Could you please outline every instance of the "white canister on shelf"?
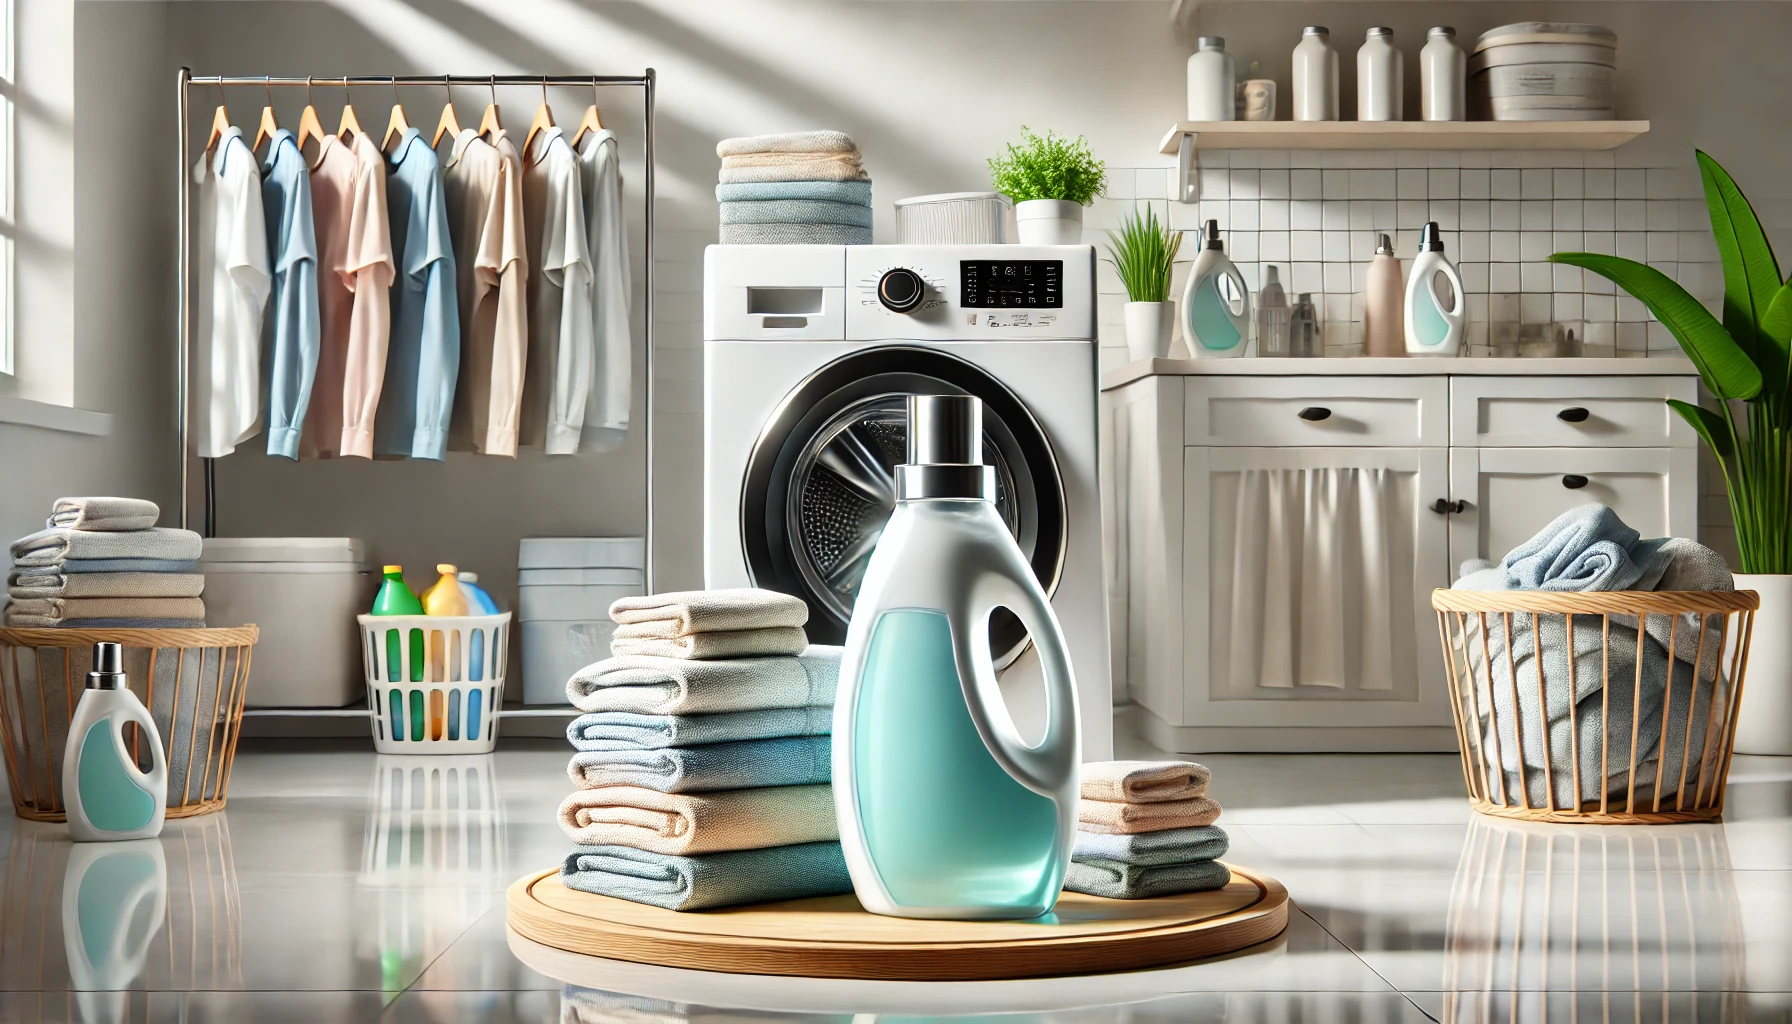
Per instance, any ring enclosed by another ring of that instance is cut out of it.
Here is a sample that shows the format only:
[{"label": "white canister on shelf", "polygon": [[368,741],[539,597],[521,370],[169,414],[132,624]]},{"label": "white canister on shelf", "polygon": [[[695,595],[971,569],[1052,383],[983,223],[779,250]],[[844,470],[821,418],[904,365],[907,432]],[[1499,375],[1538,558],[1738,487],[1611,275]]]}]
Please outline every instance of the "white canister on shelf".
[{"label": "white canister on shelf", "polygon": [[1229,121],[1236,119],[1236,71],[1234,57],[1224,49],[1224,38],[1215,36],[1199,37],[1197,52],[1188,59],[1188,115],[1190,120],[1200,122]]},{"label": "white canister on shelf", "polygon": [[1364,43],[1357,53],[1358,95],[1358,121],[1403,121],[1403,56],[1393,43],[1392,28],[1375,27],[1367,30]]},{"label": "white canister on shelf", "polygon": [[1292,119],[1296,121],[1339,121],[1339,73],[1338,58],[1329,41],[1329,30],[1322,26],[1308,26],[1303,29],[1302,38],[1293,51],[1292,88]]},{"label": "white canister on shelf", "polygon": [[1447,27],[1432,27],[1428,32],[1428,40],[1420,53],[1421,71],[1422,119],[1426,121],[1466,121],[1466,89],[1467,57],[1455,43],[1455,29]]}]

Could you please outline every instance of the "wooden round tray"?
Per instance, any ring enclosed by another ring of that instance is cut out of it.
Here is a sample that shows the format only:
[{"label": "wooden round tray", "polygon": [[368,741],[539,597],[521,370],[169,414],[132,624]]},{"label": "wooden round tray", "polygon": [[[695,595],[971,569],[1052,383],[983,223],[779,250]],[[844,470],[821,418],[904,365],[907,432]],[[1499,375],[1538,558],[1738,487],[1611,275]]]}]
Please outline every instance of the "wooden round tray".
[{"label": "wooden round tray", "polygon": [[849,895],[690,913],[675,912],[566,888],[553,870],[524,877],[511,885],[507,898],[509,927],[527,939],[561,950],[605,958],[704,971],[826,978],[957,981],[1086,974],[1157,967],[1232,952],[1270,939],[1286,929],[1288,892],[1272,878],[1232,865],[1232,881],[1221,890],[1145,900],[1113,900],[1064,892],[1050,918],[1027,921],[959,922],[903,919],[869,914]]}]

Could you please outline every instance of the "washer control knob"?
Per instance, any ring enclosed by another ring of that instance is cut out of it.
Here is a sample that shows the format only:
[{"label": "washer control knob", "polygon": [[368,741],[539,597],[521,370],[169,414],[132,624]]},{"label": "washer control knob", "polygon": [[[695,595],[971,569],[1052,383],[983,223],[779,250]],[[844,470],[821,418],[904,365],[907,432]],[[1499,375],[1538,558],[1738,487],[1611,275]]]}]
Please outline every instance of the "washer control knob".
[{"label": "washer control knob", "polygon": [[877,292],[880,303],[886,308],[896,313],[909,313],[921,306],[925,293],[925,281],[915,272],[905,268],[894,268],[885,272],[879,280]]}]

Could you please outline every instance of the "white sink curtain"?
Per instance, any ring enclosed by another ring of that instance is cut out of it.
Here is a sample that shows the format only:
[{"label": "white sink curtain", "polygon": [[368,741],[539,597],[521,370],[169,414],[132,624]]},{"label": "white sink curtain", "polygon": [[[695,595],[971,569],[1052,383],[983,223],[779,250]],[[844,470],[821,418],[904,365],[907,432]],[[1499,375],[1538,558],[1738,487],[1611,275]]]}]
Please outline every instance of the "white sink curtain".
[{"label": "white sink curtain", "polygon": [[[1212,596],[1216,613],[1214,638],[1227,640],[1222,679],[1231,697],[1275,689],[1296,700],[1298,688],[1361,691],[1414,691],[1416,658],[1412,587],[1413,575],[1412,474],[1382,468],[1240,469],[1231,524],[1215,523],[1215,540],[1223,539],[1228,525],[1233,539],[1229,560],[1216,545]],[[1390,692],[1381,699],[1401,699]]]}]

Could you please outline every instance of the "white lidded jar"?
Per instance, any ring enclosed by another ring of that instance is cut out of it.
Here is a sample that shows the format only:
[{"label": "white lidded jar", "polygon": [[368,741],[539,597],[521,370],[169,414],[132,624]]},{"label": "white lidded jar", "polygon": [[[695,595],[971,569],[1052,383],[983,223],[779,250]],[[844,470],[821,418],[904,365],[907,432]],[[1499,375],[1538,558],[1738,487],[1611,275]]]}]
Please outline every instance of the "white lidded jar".
[{"label": "white lidded jar", "polygon": [[1296,121],[1336,121],[1340,119],[1339,104],[1339,68],[1337,55],[1330,45],[1328,28],[1321,26],[1303,27],[1301,42],[1294,48],[1292,60],[1292,119]]},{"label": "white lidded jar", "polygon": [[1405,338],[1407,354],[1413,356],[1455,356],[1460,354],[1465,330],[1465,302],[1463,282],[1456,268],[1444,254],[1444,246],[1437,222],[1427,222],[1421,232],[1419,251],[1412,265],[1404,297]]},{"label": "white lidded jar", "polygon": [[1233,56],[1224,49],[1224,38],[1215,36],[1199,37],[1197,51],[1188,59],[1188,115],[1190,120],[1199,122],[1230,121],[1236,119],[1236,70]]},{"label": "white lidded jar", "polygon": [[1399,121],[1403,119],[1403,56],[1393,43],[1391,27],[1375,27],[1367,30],[1364,43],[1357,53],[1358,97],[1358,121]]},{"label": "white lidded jar", "polygon": [[1238,357],[1245,354],[1245,342],[1250,322],[1248,289],[1237,268],[1225,254],[1216,219],[1206,221],[1206,237],[1202,251],[1193,264],[1178,310],[1190,355],[1197,358]]},{"label": "white lidded jar", "polygon": [[1430,28],[1427,42],[1420,52],[1421,74],[1422,119],[1426,121],[1467,121],[1466,102],[1467,57],[1455,43],[1455,28],[1444,26]]}]

